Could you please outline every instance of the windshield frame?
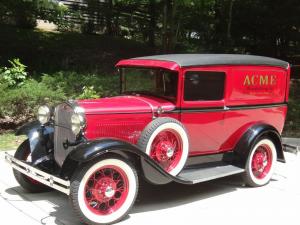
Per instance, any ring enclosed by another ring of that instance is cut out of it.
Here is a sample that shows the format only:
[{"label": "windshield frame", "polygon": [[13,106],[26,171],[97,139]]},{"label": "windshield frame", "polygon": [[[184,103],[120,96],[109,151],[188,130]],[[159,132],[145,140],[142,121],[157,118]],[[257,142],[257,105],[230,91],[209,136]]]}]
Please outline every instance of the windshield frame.
[{"label": "windshield frame", "polygon": [[[170,70],[165,68],[155,67],[151,67],[131,66],[121,66],[123,67],[118,67],[118,71],[120,83],[119,90],[121,95],[128,95],[139,96],[141,95],[153,97],[164,99],[168,101],[170,101],[176,104],[179,98],[179,94],[178,90],[180,78],[180,74],[179,71]],[[176,87],[174,92],[175,96],[173,97],[161,95],[159,95],[153,92],[139,91],[132,91],[132,93],[130,93],[131,91],[126,92],[126,91],[123,90],[123,85],[125,81],[125,76],[123,68],[124,69],[139,69],[144,70],[142,69],[149,70],[158,70],[165,71],[171,73],[176,73],[171,76],[177,76]]]}]

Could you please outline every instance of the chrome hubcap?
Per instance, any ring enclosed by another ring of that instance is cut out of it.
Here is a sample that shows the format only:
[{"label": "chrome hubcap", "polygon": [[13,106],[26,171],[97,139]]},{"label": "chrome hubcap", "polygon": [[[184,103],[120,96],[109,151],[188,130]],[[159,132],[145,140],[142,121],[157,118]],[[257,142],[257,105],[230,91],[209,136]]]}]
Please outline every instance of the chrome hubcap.
[{"label": "chrome hubcap", "polygon": [[113,195],[114,197],[115,191],[111,186],[108,186],[105,191],[105,195],[107,198],[111,198]]},{"label": "chrome hubcap", "polygon": [[171,158],[174,154],[174,149],[169,147],[167,150],[166,154],[168,158]]}]

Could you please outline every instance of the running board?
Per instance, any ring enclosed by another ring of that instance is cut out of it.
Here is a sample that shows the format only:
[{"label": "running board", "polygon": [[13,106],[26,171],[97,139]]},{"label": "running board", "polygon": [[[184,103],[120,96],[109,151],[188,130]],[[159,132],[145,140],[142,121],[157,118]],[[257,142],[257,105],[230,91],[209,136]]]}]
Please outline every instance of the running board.
[{"label": "running board", "polygon": [[70,181],[64,180],[60,178],[47,173],[36,168],[31,166],[24,162],[15,158],[11,155],[6,152],[5,153],[5,161],[8,163],[15,169],[27,176],[45,185],[69,195],[70,191]]},{"label": "running board", "polygon": [[231,165],[221,161],[222,162],[217,162],[207,163],[203,165],[197,165],[185,168],[176,178],[179,180],[183,180],[186,182],[184,183],[194,184],[207,181],[232,175],[237,174],[244,173],[245,169]]}]

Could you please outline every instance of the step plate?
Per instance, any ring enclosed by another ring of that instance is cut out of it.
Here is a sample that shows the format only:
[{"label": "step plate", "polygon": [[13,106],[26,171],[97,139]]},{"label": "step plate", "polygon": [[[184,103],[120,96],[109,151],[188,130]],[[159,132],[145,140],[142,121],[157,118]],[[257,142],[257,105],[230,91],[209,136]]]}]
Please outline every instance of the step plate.
[{"label": "step plate", "polygon": [[245,169],[221,162],[215,162],[211,163],[208,163],[204,165],[185,168],[177,177],[179,179],[183,180],[190,181],[191,184],[194,184],[207,181],[236,174],[242,173],[246,170]]}]

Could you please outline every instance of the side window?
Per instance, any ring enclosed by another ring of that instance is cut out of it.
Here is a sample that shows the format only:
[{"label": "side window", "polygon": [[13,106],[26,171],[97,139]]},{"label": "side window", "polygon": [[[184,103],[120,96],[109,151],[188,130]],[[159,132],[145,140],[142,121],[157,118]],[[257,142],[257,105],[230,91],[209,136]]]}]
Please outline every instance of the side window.
[{"label": "side window", "polygon": [[185,76],[184,87],[184,100],[187,101],[202,101],[215,100],[219,100],[223,99],[224,91],[225,78],[225,74],[224,72],[202,71],[188,71],[190,72],[186,72]]}]

